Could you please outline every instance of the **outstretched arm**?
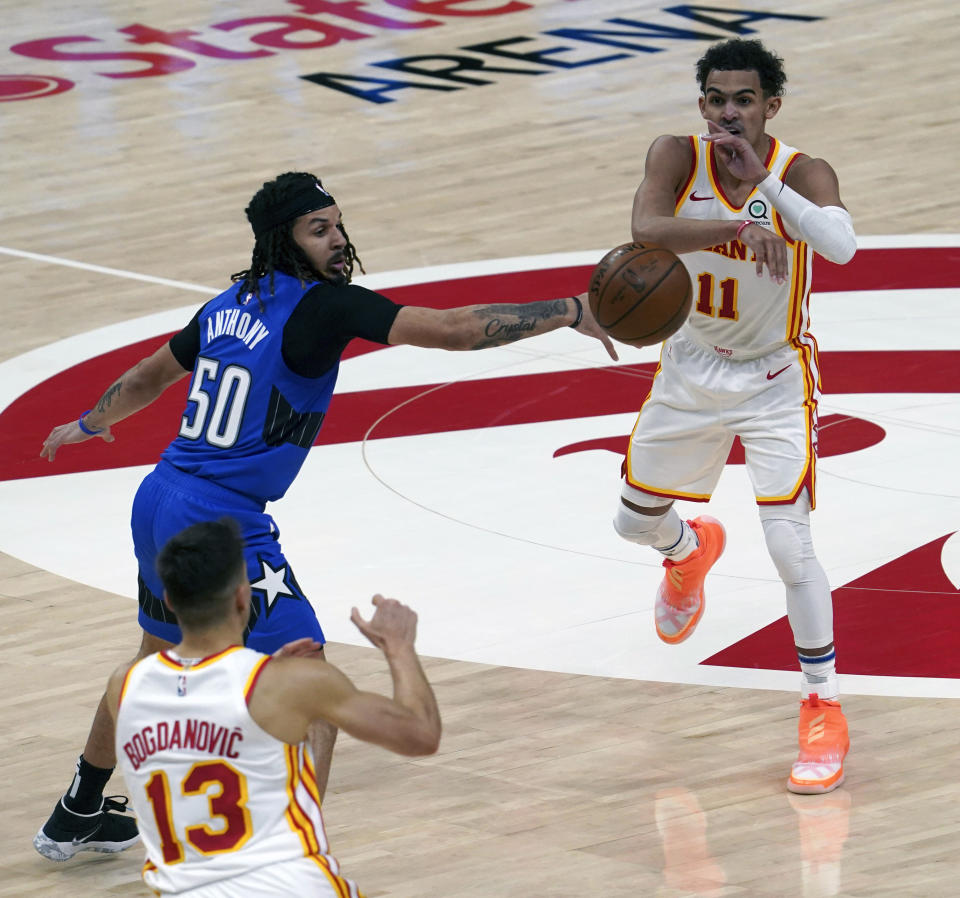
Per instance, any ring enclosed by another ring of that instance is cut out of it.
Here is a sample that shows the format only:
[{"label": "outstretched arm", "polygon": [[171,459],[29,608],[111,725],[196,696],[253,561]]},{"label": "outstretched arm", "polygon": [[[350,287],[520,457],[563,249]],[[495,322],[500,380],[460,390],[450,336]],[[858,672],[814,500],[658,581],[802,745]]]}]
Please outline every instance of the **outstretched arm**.
[{"label": "outstretched arm", "polygon": [[263,670],[249,704],[250,713],[261,727],[277,738],[292,744],[303,740],[310,723],[321,718],[360,739],[401,754],[414,756],[434,753],[439,745],[441,725],[437,703],[415,652],[416,614],[398,601],[377,595],[373,600],[376,610],[372,619],[366,622],[354,608],[351,618],[368,639],[385,653],[394,685],[393,698],[357,689],[340,670],[324,661],[295,657],[274,659]]},{"label": "outstretched arm", "polygon": [[154,353],[143,359],[126,372],[109,387],[89,413],[82,416],[83,427],[92,433],[84,432],[78,419],[55,427],[44,442],[41,455],[53,461],[59,448],[66,444],[79,443],[96,436],[107,442],[112,442],[114,438],[110,431],[111,426],[152,403],[171,385],[188,373],[175,358],[167,342]]},{"label": "outstretched arm", "polygon": [[521,303],[502,303],[469,306],[440,310],[417,306],[404,306],[398,313],[388,335],[388,343],[454,350],[474,350],[500,346],[569,326],[601,341],[612,359],[617,360],[618,356],[610,339],[595,321],[584,294],[577,297]]}]

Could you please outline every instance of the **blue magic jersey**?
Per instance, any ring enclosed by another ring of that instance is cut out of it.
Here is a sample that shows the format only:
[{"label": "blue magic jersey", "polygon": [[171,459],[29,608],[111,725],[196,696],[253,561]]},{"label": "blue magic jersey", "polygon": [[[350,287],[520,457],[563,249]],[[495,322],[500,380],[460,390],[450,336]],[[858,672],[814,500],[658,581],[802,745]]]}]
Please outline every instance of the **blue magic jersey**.
[{"label": "blue magic jersey", "polygon": [[262,303],[250,294],[239,296],[239,282],[209,302],[199,313],[199,350],[178,435],[161,457],[180,470],[261,502],[277,500],[282,497],[298,473],[319,430],[331,399],[339,368],[339,362],[318,378],[307,378],[292,372],[283,360],[282,346],[284,325],[302,298],[316,283],[301,284],[298,279],[276,271],[274,278],[275,292],[269,296],[267,279],[262,280]]}]

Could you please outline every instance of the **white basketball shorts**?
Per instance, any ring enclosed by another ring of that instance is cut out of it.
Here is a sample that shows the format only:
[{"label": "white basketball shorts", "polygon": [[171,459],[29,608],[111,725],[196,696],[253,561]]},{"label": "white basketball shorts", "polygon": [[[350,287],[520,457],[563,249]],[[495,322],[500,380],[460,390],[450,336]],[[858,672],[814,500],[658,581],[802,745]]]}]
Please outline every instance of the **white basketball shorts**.
[{"label": "white basketball shorts", "polygon": [[808,336],[757,358],[731,358],[727,350],[704,347],[678,332],[665,343],[650,394],[641,409],[629,445],[625,469],[628,484],[656,496],[707,502],[716,486],[736,435],[744,447],[746,465],[758,505],[793,504],[806,487],[813,508],[817,429],[817,409],[820,396],[816,343]]}]

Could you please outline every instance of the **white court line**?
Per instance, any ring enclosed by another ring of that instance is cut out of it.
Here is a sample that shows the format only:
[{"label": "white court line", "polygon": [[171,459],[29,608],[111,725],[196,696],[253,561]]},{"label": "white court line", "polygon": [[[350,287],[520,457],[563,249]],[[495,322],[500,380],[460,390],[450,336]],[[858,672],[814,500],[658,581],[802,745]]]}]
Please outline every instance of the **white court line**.
[{"label": "white court line", "polygon": [[0,247],[0,253],[46,263],[85,270],[117,277],[150,283],[214,295],[221,291],[195,284],[164,278],[72,260],[64,258],[5,247]]},{"label": "white court line", "polygon": [[[489,260],[455,263],[358,276],[355,283],[374,289],[390,286],[395,287],[494,273]],[[214,295],[220,293],[220,289],[55,256],[0,246],[0,253],[49,264],[60,265],[118,277]],[[538,270],[555,267],[570,267],[594,264],[606,253],[606,248],[590,251],[568,252],[512,257],[496,260],[499,270],[513,272]],[[960,244],[960,234],[936,234],[876,235],[859,236],[857,240],[858,248],[864,249],[953,247]]]},{"label": "white court line", "polygon": [[[19,357],[19,363],[27,368],[16,379],[6,377],[14,372],[14,366],[0,365],[0,409],[7,394],[19,395],[26,389],[16,390],[17,385],[35,386],[45,374],[49,375],[111,348],[174,330],[185,322],[199,303],[191,301],[191,305],[128,322],[123,322],[44,347]],[[384,273],[358,278],[359,283],[374,289],[491,274],[506,270],[518,271],[588,265],[598,260],[604,251],[555,254],[452,264],[423,269]],[[661,671],[657,679],[680,682],[698,682],[707,685],[732,685],[793,691],[798,674],[792,671],[760,671],[699,665],[681,674],[671,671]],[[960,696],[960,680],[941,680],[929,678],[890,678],[841,675],[846,690],[861,693]],[[0,252],[38,262],[89,270],[110,276],[143,281],[215,296],[217,289],[64,259],[0,247]],[[861,238],[859,243],[862,248],[956,246],[960,241],[960,235]],[[119,546],[126,537],[124,513],[116,515],[117,527],[123,530],[123,538],[116,539]],[[504,656],[503,663],[516,663],[518,658]],[[472,660],[493,663],[488,657],[478,657]],[[58,501],[54,492],[49,503]],[[604,673],[587,669],[586,673]]]}]

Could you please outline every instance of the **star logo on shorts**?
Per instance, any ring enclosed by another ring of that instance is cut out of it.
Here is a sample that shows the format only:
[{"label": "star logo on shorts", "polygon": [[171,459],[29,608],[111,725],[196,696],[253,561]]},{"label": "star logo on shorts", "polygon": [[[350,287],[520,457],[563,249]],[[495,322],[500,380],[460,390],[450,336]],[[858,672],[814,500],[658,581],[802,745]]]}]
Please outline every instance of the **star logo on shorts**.
[{"label": "star logo on shorts", "polygon": [[281,597],[299,600],[303,598],[298,586],[288,566],[284,565],[276,569],[267,561],[260,557],[261,577],[257,580],[251,582],[251,590],[261,593],[263,597],[263,607],[268,618],[276,602]]}]

